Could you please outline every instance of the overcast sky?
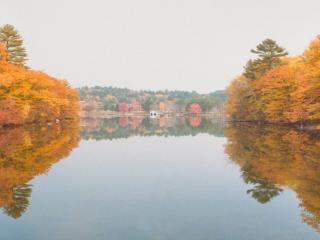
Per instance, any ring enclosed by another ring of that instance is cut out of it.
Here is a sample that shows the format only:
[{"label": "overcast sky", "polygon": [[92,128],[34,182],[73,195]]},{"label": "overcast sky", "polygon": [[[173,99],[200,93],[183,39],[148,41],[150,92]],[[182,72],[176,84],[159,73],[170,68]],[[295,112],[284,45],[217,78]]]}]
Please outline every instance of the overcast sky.
[{"label": "overcast sky", "polygon": [[251,58],[250,49],[266,38],[272,38],[294,55],[301,53],[313,38],[320,33],[320,0],[122,0],[30,0],[26,1],[16,0],[1,0],[1,6],[0,25],[8,23],[16,26],[24,38],[29,57],[29,66],[67,80],[75,87],[89,85],[114,86],[138,89],[170,89],[193,90],[201,92],[208,92],[224,88],[236,75],[240,74],[246,61]]}]

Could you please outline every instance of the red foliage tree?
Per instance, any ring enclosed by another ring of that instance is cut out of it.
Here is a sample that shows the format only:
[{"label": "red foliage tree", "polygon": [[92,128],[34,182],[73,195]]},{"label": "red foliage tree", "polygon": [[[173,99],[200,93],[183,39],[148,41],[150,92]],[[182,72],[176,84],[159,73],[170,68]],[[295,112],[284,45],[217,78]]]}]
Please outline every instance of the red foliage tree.
[{"label": "red foliage tree", "polygon": [[189,108],[189,112],[194,114],[198,114],[202,112],[201,106],[197,103],[194,103],[190,105]]},{"label": "red foliage tree", "polygon": [[128,112],[129,110],[129,105],[126,103],[120,103],[118,106],[118,111],[121,112]]}]

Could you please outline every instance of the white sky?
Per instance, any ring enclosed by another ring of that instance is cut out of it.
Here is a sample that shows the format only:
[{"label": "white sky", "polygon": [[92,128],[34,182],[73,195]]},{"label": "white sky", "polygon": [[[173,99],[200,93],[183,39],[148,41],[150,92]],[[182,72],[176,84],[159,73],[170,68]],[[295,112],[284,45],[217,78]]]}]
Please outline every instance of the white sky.
[{"label": "white sky", "polygon": [[249,50],[266,38],[272,38],[294,55],[301,53],[313,38],[320,33],[320,0],[180,0],[49,0],[1,0],[0,26],[7,23],[15,25],[25,39],[25,43],[29,56],[29,66],[46,72],[59,78],[67,79],[74,87],[89,85],[114,86],[138,89],[170,89],[193,90],[201,92],[208,92],[224,88],[236,75],[240,74],[247,60],[252,57]]}]

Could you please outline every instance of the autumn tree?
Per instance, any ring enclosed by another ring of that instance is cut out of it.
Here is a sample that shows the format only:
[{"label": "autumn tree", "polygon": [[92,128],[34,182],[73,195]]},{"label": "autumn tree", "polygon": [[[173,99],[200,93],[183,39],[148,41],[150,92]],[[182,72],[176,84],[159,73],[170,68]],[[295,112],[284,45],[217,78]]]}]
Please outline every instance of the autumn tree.
[{"label": "autumn tree", "polygon": [[255,107],[259,111],[264,113],[264,120],[271,122],[291,122],[292,115],[290,111],[295,103],[292,95],[298,88],[299,84],[296,80],[298,73],[297,69],[288,65],[284,65],[275,68],[271,70],[266,73],[261,77],[254,82],[252,84],[254,90],[259,93],[260,97],[256,101],[252,103]]},{"label": "autumn tree", "polygon": [[259,103],[263,102],[264,96],[260,90],[262,89],[256,87],[257,83],[255,83],[269,71],[281,65],[281,58],[289,54],[273,40],[269,39],[266,39],[255,48],[250,51],[258,56],[256,59],[248,61],[243,74],[231,83],[227,90],[228,100],[225,108],[228,115],[232,118],[237,120],[254,121],[265,121],[265,112],[263,106]]},{"label": "autumn tree", "polygon": [[132,99],[131,100],[131,111],[142,111],[142,107],[139,101],[138,101],[134,98]]},{"label": "autumn tree", "polygon": [[320,35],[315,40],[311,42],[310,46],[307,49],[303,54],[303,58],[305,66],[305,83],[304,81],[305,88],[301,90],[303,93],[303,104],[308,112],[308,120],[320,120]]},{"label": "autumn tree", "polygon": [[252,52],[259,56],[254,60],[250,60],[245,68],[243,75],[231,82],[226,91],[229,99],[225,105],[225,111],[232,120],[240,120],[279,123],[299,123],[301,126],[307,122],[313,122],[315,123],[320,121],[320,37],[318,36],[310,45],[301,56],[295,57],[284,57],[288,54],[283,48],[278,46],[275,41],[268,39],[259,44]]},{"label": "autumn tree", "polygon": [[24,51],[19,45],[23,42],[12,26],[7,25],[0,29],[0,36],[3,42],[0,41],[0,126],[7,125],[20,125],[26,123],[37,123],[52,122],[65,119],[75,119],[79,117],[79,99],[78,92],[70,87],[67,81],[56,79],[42,72],[29,69],[23,66],[24,54],[19,54]]},{"label": "autumn tree", "polygon": [[189,107],[189,109],[188,109],[190,113],[195,114],[200,114],[202,111],[200,104],[196,103],[192,103]]},{"label": "autumn tree", "polygon": [[250,107],[249,99],[251,92],[250,86],[249,83],[246,78],[242,75],[237,78],[233,80],[226,90],[226,93],[228,97],[228,101],[226,102],[225,109],[226,114],[230,117],[235,120],[247,120],[250,115]]},{"label": "autumn tree", "polygon": [[120,103],[118,106],[118,111],[121,112],[129,112],[129,104],[127,103]]},{"label": "autumn tree", "polygon": [[0,42],[0,61],[8,62],[9,60],[9,55],[6,48],[5,44]]},{"label": "autumn tree", "polygon": [[27,55],[26,50],[23,46],[23,39],[14,26],[7,24],[0,28],[0,42],[4,43],[6,47],[9,54],[8,61],[9,59],[9,63],[20,65],[24,66],[27,60]]}]

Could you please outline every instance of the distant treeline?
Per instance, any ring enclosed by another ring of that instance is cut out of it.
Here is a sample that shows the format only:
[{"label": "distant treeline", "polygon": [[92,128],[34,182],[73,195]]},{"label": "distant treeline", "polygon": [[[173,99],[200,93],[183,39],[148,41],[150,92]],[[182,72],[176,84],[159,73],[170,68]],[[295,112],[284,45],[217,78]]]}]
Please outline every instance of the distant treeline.
[{"label": "distant treeline", "polygon": [[131,106],[134,111],[148,111],[152,110],[171,111],[185,111],[191,104],[195,103],[200,105],[202,111],[210,111],[213,109],[222,109],[226,98],[224,91],[217,91],[207,94],[200,94],[194,91],[191,92],[187,91],[171,91],[167,90],[161,91],[153,91],[145,90],[137,91],[125,88],[109,87],[103,87],[97,86],[95,87],[83,87],[79,89],[80,99],[84,102],[85,106],[84,109],[89,111],[94,109],[116,111],[129,110]]},{"label": "distant treeline", "polygon": [[23,39],[14,27],[10,25],[6,25],[0,28],[0,126],[5,125],[20,125],[26,123],[50,122],[64,119],[77,118],[79,110],[79,99],[77,91],[69,87],[67,81],[58,80],[42,72],[29,69],[26,65],[27,55],[25,48],[23,46]]},{"label": "distant treeline", "polygon": [[265,40],[254,49],[250,51],[258,56],[257,58],[249,61],[245,67],[243,74],[236,78],[229,86],[226,91],[228,98],[225,109],[230,118],[237,121],[254,121],[274,123],[298,123],[303,124],[309,122],[316,122],[320,121],[320,36],[318,36],[309,46],[302,55],[294,57],[287,57],[288,53],[274,41],[270,39]]}]

